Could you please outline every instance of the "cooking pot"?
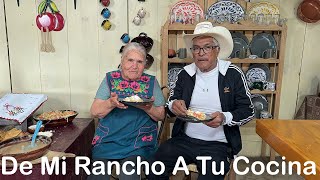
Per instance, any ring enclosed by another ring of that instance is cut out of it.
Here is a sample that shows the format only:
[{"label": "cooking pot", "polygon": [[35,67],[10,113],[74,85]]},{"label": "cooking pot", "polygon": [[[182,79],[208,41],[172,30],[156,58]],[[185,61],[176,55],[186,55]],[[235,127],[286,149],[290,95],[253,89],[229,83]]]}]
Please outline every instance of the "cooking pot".
[{"label": "cooking pot", "polygon": [[154,61],[153,55],[152,57],[150,54],[147,54],[146,58],[146,62],[145,69],[149,69],[152,65]]},{"label": "cooking pot", "polygon": [[148,53],[149,53],[153,45],[153,40],[149,37],[148,37],[146,33],[142,32],[141,32],[138,37],[135,37],[134,40],[133,38],[131,42],[135,42],[139,43],[144,46],[147,52]]},{"label": "cooking pot", "polygon": [[297,10],[297,14],[300,19],[305,22],[310,23],[314,23],[320,20],[320,0],[306,0],[302,2],[301,2]]}]

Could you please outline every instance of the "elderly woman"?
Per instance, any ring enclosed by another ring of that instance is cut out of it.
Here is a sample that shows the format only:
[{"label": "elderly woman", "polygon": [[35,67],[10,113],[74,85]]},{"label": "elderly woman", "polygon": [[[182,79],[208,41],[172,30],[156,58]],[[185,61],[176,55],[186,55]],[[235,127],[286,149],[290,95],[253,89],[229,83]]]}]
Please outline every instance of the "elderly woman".
[{"label": "elderly woman", "polygon": [[[92,116],[100,118],[95,136],[92,142],[93,147],[92,152],[92,156],[95,161],[99,160],[104,162],[107,170],[107,161],[117,161],[121,165],[127,161],[136,162],[136,157],[139,156],[143,159],[147,158],[155,152],[157,148],[157,121],[163,120],[165,115],[164,106],[165,102],[158,82],[154,76],[143,73],[146,60],[146,51],[144,47],[137,43],[129,43],[124,49],[122,53],[122,57],[120,66],[120,70],[113,71],[107,73],[98,90],[94,101],[91,108]],[[135,95],[136,95],[143,99],[151,99],[154,103],[134,106],[127,106],[118,100]],[[132,175],[128,176],[124,173],[120,172],[120,179],[140,179],[140,175]],[[99,176],[90,176],[89,179],[109,179],[108,175],[103,177]],[[129,172],[135,168],[126,164],[127,172]]]}]

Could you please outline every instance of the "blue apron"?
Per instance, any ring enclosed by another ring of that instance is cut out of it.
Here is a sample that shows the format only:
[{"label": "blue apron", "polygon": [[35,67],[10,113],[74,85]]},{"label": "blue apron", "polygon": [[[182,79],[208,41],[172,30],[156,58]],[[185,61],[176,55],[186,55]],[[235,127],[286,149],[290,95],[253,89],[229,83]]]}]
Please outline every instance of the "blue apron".
[{"label": "blue apron", "polygon": [[[157,134],[158,124],[144,111],[129,105],[127,109],[114,108],[107,116],[100,120],[92,143],[93,147],[92,152],[93,159],[121,159],[135,155],[139,155],[147,158],[155,152],[157,148]],[[121,99],[129,96],[136,95],[143,98],[152,98],[153,92],[155,77],[143,73],[139,81],[128,81],[123,79],[120,71],[108,72],[106,76],[108,86],[111,92],[115,92]]]}]

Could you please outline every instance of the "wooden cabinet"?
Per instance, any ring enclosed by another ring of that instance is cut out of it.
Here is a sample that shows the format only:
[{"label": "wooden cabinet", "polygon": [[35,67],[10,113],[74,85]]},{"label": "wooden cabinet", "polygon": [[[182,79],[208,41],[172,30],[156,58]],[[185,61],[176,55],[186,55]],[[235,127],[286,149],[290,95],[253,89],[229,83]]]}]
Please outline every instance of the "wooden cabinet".
[{"label": "wooden cabinet", "polygon": [[[262,32],[268,33],[272,35],[275,39],[277,43],[277,52],[274,58],[265,59],[261,58],[252,59],[248,58],[241,59],[237,58],[227,59],[228,60],[242,68],[245,74],[251,64],[264,64],[269,67],[271,74],[271,82],[275,82],[276,86],[275,91],[265,90],[262,91],[258,90],[251,90],[251,94],[261,94],[267,98],[269,105],[268,110],[272,115],[274,119],[278,119],[279,111],[281,88],[283,69],[285,49],[286,31],[286,26],[282,26],[274,25],[265,26],[254,24],[250,22],[242,22],[242,24],[231,24],[227,23],[218,25],[224,26],[232,32],[241,32],[247,37],[250,42],[255,35]],[[184,48],[185,46],[182,38],[184,33],[192,33],[196,25],[185,25],[178,23],[169,24],[169,22],[166,22],[162,29],[161,63],[162,81],[162,85],[165,86],[168,84],[168,71],[171,65],[175,67],[180,65],[182,67],[193,62],[190,52],[187,58],[183,59],[179,59],[178,57],[168,58],[168,49],[172,49],[177,50],[180,48]],[[250,56],[250,51],[248,51],[247,56]]]},{"label": "wooden cabinet", "polygon": [[[268,111],[274,119],[278,119],[279,114],[279,110],[281,90],[282,79],[284,60],[287,28],[285,24],[281,26],[277,24],[263,25],[256,24],[249,20],[244,20],[234,24],[226,23],[218,24],[212,23],[216,26],[223,26],[230,30],[230,32],[240,32],[248,38],[249,44],[254,36],[260,33],[267,33],[273,36],[276,42],[276,47],[277,51],[273,57],[268,59],[260,58],[253,59],[247,58],[242,59],[236,58],[226,59],[239,66],[245,74],[252,64],[263,64],[269,67],[271,76],[270,81],[276,83],[276,88],[274,91],[268,90],[251,90],[251,94],[260,94],[266,98],[268,102]],[[193,62],[191,53],[189,50],[187,58],[183,59],[179,59],[178,57],[168,58],[168,50],[173,49],[176,51],[181,48],[185,48],[183,37],[184,34],[192,34],[195,27],[195,24],[170,23],[168,20],[163,26],[161,32],[161,80],[162,86],[168,86],[168,70],[172,67],[176,67],[178,66],[182,67]],[[237,2],[245,9],[253,4],[247,2],[238,0]],[[198,0],[199,6],[209,6],[216,1],[210,0],[211,4],[207,3],[202,3],[202,1]],[[264,155],[266,150],[265,144],[263,142],[261,154]],[[249,49],[247,52],[247,57],[252,54]],[[272,151],[271,157],[273,160],[274,153]]]}]

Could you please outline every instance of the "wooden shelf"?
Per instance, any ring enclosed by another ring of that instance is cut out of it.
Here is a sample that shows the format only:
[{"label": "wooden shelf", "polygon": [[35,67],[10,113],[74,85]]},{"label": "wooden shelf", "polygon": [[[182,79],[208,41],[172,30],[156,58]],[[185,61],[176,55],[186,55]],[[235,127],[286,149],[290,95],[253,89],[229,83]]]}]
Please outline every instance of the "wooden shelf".
[{"label": "wooden shelf", "polygon": [[258,90],[254,89],[256,90],[251,90],[251,94],[276,94],[277,92],[276,91],[264,90],[262,91]]},{"label": "wooden shelf", "polygon": [[[232,62],[233,63],[264,63],[277,64],[281,61],[279,59],[275,59],[273,58],[267,59],[259,58],[255,59],[245,58],[246,59],[233,58],[228,60]],[[168,63],[193,63],[193,59],[192,58],[188,58],[182,59],[176,57],[174,58],[168,58]]]},{"label": "wooden shelf", "polygon": [[280,62],[280,60],[278,59],[273,58],[267,59],[260,58],[254,59],[246,58],[244,59],[234,58],[229,60],[233,63],[265,63],[276,64]]},{"label": "wooden shelf", "polygon": [[[281,31],[285,29],[286,27],[287,26],[270,25],[266,26],[264,25],[260,25],[249,22],[244,21],[237,24],[231,24],[227,22],[228,23],[217,24],[215,25],[223,26],[232,31],[234,30],[235,31]],[[174,23],[168,25],[168,30],[179,30],[184,31],[182,30],[192,31],[195,29],[195,25],[190,24]]]},{"label": "wooden shelf", "polygon": [[168,61],[170,63],[193,63],[193,59],[192,58],[188,58],[182,59],[175,57],[177,58],[169,58]]}]

